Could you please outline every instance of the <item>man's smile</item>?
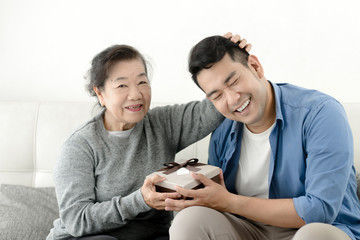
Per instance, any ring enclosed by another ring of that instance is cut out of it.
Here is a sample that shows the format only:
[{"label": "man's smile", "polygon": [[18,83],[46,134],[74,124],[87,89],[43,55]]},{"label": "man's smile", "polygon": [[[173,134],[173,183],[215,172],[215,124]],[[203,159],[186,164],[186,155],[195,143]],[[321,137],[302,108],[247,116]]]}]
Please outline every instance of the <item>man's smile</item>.
[{"label": "man's smile", "polygon": [[235,112],[241,112],[239,113],[243,112],[246,107],[250,104],[251,100],[250,98],[246,100],[240,107],[235,110]]}]

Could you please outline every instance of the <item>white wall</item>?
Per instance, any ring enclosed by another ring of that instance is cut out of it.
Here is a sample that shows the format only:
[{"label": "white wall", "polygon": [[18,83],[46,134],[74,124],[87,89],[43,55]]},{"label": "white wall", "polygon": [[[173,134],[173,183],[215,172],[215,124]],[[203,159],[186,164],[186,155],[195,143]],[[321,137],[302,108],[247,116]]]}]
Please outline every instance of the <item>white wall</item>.
[{"label": "white wall", "polygon": [[275,82],[289,82],[309,88],[316,88],[332,95],[344,102],[360,102],[360,60],[360,27],[359,0],[298,0],[267,0],[257,1],[229,0],[225,1],[201,0],[149,0],[137,1],[105,0],[101,1],[87,0],[0,0],[0,100],[70,100],[89,101],[90,98],[84,89],[85,81],[83,77],[90,65],[90,61],[95,54],[112,44],[123,43],[133,45],[150,58],[153,65],[152,85],[153,89],[153,102],[183,102],[204,97],[202,92],[193,84],[187,71],[187,56],[191,47],[205,37],[230,31],[247,38],[253,45],[252,53],[257,56],[265,69],[266,77]]}]

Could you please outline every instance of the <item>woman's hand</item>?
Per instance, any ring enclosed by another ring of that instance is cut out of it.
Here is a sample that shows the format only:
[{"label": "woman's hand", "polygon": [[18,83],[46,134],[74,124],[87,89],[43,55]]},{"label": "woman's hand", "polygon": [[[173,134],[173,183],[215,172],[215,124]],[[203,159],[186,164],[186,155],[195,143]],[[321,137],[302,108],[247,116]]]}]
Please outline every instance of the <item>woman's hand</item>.
[{"label": "woman's hand", "polygon": [[244,47],[245,51],[249,52],[251,50],[252,46],[252,44],[246,42],[248,41],[244,38],[245,39],[241,39],[241,38],[238,34],[234,35],[230,32],[229,32],[224,35],[223,36],[228,39],[235,43],[238,43],[239,41],[239,46],[242,50]]},{"label": "woman's hand", "polygon": [[162,193],[156,192],[155,184],[159,182],[161,182],[165,180],[165,178],[158,175],[154,175],[154,176],[146,178],[142,187],[141,188],[141,192],[145,201],[147,205],[158,210],[164,210],[165,208],[165,199],[177,199],[181,197],[181,195],[180,194],[176,192],[172,193]]}]

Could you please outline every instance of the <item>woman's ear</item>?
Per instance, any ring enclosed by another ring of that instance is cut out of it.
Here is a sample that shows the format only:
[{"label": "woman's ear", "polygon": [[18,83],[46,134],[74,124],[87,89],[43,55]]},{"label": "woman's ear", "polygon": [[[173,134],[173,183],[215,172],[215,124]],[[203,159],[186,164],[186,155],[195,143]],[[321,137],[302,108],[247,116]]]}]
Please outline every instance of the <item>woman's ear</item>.
[{"label": "woman's ear", "polygon": [[251,70],[260,78],[263,78],[264,76],[264,72],[263,68],[260,63],[258,59],[255,55],[249,55],[248,60],[248,65]]},{"label": "woman's ear", "polygon": [[102,93],[102,92],[98,87],[94,86],[93,89],[97,96],[99,102],[102,107],[106,106],[105,105],[104,99]]}]

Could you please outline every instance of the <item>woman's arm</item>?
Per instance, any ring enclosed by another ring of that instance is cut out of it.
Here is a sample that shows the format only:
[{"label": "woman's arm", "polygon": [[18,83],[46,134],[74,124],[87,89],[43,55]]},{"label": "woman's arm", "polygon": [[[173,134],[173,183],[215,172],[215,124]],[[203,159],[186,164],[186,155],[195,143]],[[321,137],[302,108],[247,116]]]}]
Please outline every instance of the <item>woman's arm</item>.
[{"label": "woman's arm", "polygon": [[95,160],[96,150],[92,149],[85,139],[77,138],[73,138],[64,143],[60,157],[55,167],[54,176],[56,192],[59,206],[60,217],[68,232],[73,236],[80,236],[102,232],[121,227],[126,224],[138,214],[152,209],[144,202],[140,189],[131,193],[126,196],[115,196],[112,191],[112,186],[108,186],[108,189],[101,189],[101,191],[108,191],[110,195],[114,196],[109,200],[100,202],[96,193],[100,190],[96,184],[97,173],[97,164]]}]

